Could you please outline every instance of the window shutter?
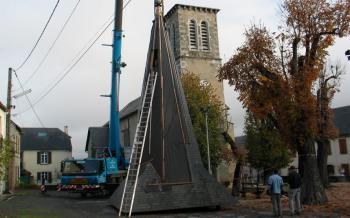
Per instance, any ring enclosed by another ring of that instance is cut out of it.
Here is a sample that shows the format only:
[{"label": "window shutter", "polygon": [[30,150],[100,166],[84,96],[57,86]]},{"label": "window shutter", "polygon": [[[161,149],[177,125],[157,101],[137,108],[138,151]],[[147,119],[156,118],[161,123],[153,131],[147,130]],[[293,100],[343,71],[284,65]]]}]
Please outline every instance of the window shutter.
[{"label": "window shutter", "polygon": [[51,152],[48,152],[48,164],[51,164],[52,162],[52,156]]},{"label": "window shutter", "polygon": [[190,20],[189,25],[189,32],[190,48],[192,49],[196,49],[198,48],[197,41],[197,33],[196,22],[194,20]]},{"label": "window shutter", "polygon": [[341,138],[340,140],[339,138],[339,146],[340,154],[347,154],[347,149],[346,140],[345,138]]},{"label": "window shutter", "polygon": [[201,23],[201,32],[202,44],[203,50],[208,51],[209,49],[209,34],[207,22],[203,21]]},{"label": "window shutter", "polygon": [[335,171],[334,168],[334,166],[332,165],[327,165],[327,169],[328,173],[329,176],[333,176]]},{"label": "window shutter", "polygon": [[40,160],[41,152],[37,152],[37,164],[40,164],[42,162]]},{"label": "window shutter", "polygon": [[37,180],[38,182],[41,178],[41,175],[40,177],[41,173],[39,172],[37,172]]},{"label": "window shutter", "polygon": [[326,143],[327,149],[327,154],[330,155],[332,154],[330,142],[328,142]]},{"label": "window shutter", "polygon": [[50,172],[48,172],[48,183],[52,183],[52,173]]}]

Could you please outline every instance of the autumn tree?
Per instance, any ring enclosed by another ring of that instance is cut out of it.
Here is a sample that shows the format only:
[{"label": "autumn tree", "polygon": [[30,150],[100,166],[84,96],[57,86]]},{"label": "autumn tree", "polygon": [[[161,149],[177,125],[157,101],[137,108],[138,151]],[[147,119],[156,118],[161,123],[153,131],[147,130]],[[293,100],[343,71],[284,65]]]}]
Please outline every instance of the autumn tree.
[{"label": "autumn tree", "polygon": [[322,204],[328,201],[319,174],[314,143],[317,136],[317,104],[316,95],[312,92],[315,82],[323,69],[328,48],[333,45],[335,38],[349,35],[350,13],[350,0],[327,1],[323,0],[283,0],[281,6],[281,12],[284,23],[275,34],[271,33],[262,25],[252,25],[245,33],[245,42],[237,50],[231,59],[220,69],[219,76],[221,80],[227,79],[230,85],[234,86],[239,93],[239,99],[247,109],[259,118],[264,118],[269,114],[274,114],[274,124],[283,138],[286,145],[292,150],[296,150],[299,155],[299,169],[303,177],[302,200],[305,204]]},{"label": "autumn tree", "polygon": [[278,130],[274,124],[272,119],[270,115],[263,119],[257,118],[251,113],[247,112],[245,119],[245,124],[246,146],[248,153],[247,160],[252,167],[258,170],[263,172],[265,178],[275,169],[280,169],[288,166],[292,159],[292,152],[285,146],[281,136]]},{"label": "autumn tree", "polygon": [[201,81],[199,77],[193,73],[190,72],[182,74],[181,79],[189,109],[190,115],[197,141],[199,145],[201,155],[204,165],[208,168],[207,148],[206,113],[208,117],[208,130],[210,150],[211,169],[216,169],[223,159],[223,149],[222,145],[224,144],[221,134],[222,131],[223,113],[222,103],[215,94],[215,90],[211,84]]},{"label": "autumn tree", "polygon": [[328,161],[328,151],[330,144],[330,139],[335,139],[338,135],[338,131],[333,122],[333,112],[331,108],[331,104],[332,100],[340,85],[340,77],[344,71],[342,67],[338,64],[335,66],[328,64],[326,64],[324,68],[321,72],[318,79],[317,96],[317,128],[318,126],[316,139],[317,143],[317,158],[319,171],[322,182],[325,187],[329,186],[327,165]]}]

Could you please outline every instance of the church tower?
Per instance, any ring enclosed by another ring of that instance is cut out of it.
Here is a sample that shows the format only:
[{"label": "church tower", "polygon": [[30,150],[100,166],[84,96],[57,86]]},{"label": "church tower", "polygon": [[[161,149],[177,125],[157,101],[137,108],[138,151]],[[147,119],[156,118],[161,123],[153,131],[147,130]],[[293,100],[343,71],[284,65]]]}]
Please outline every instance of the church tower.
[{"label": "church tower", "polygon": [[220,9],[216,9],[194,6],[177,4],[165,15],[166,25],[178,69],[182,73],[191,72],[197,74],[203,82],[208,82],[216,89],[216,93],[220,100],[224,103],[224,96],[223,83],[218,81],[216,76],[221,65],[221,60],[219,50],[219,46],[217,22],[217,14]]},{"label": "church tower", "polygon": [[[217,19],[218,9],[176,4],[165,16],[167,30],[175,58],[177,67],[180,73],[191,72],[198,75],[203,82],[209,83],[216,89],[216,94],[224,106],[225,104],[223,82],[219,82],[217,77],[218,71],[221,66],[221,61],[219,49],[219,45]],[[233,175],[235,164],[229,164],[221,163],[216,170],[217,180],[223,183],[231,182]],[[233,123],[229,122],[228,125],[228,133],[233,139],[234,137]],[[230,149],[229,143],[222,146],[224,146]]]}]

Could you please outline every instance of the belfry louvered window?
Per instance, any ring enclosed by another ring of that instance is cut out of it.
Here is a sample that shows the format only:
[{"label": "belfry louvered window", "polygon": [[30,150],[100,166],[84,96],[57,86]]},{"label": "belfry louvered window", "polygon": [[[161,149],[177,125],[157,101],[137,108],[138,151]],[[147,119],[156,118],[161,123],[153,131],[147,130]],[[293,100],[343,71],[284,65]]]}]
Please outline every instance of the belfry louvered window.
[{"label": "belfry louvered window", "polygon": [[202,45],[202,49],[206,51],[210,50],[209,43],[209,35],[208,26],[207,22],[203,21],[201,23],[201,37]]},{"label": "belfry louvered window", "polygon": [[194,20],[190,20],[189,27],[189,35],[190,45],[190,49],[198,49],[197,37],[197,33],[196,22]]}]

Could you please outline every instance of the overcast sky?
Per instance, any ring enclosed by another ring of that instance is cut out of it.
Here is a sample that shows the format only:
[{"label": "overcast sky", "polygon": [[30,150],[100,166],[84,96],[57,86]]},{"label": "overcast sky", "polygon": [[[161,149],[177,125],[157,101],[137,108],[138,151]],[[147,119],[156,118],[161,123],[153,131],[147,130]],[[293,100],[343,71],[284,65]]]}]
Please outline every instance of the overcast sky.
[{"label": "overcast sky", "polygon": [[[63,126],[68,125],[73,144],[73,156],[78,157],[84,157],[87,129],[91,126],[102,126],[109,118],[109,99],[99,97],[100,94],[109,94],[110,85],[111,57],[111,48],[100,46],[104,43],[110,44],[112,40],[112,30],[110,27],[101,38],[64,80],[42,101],[34,107],[46,127],[57,127],[63,130]],[[16,68],[25,58],[37,39],[57,0],[0,0],[0,101],[6,103],[7,77],[8,67]],[[76,12],[45,63],[32,80],[25,85],[25,89],[32,89],[32,93],[28,97],[34,102],[62,75],[63,71],[77,54],[103,25],[114,12],[114,0],[81,0]],[[167,12],[175,3],[217,8],[221,10],[218,15],[218,24],[221,56],[224,62],[230,58],[235,50],[243,41],[243,31],[253,22],[262,22],[273,32],[280,21],[278,9],[279,0],[247,0],[243,1],[223,0],[165,0],[165,8]],[[121,81],[120,105],[122,107],[140,95],[147,50],[153,15],[153,0],[132,0],[124,12],[124,22],[123,61],[129,65],[123,70]],[[56,12],[39,45],[26,65],[18,71],[18,75],[22,82],[26,81],[40,62],[58,33],[75,4],[78,0],[61,0]],[[236,100],[237,94],[225,82],[225,92],[226,104],[231,108],[230,113],[232,120],[235,124],[236,137],[241,135],[243,130],[244,113],[241,104]],[[337,42],[330,50],[332,60],[339,60],[350,69],[344,54],[346,48],[350,48],[350,38],[337,40]],[[341,92],[336,95],[333,105],[335,107],[349,105],[350,81],[350,72],[342,80]],[[31,110],[12,118],[22,127],[41,127]],[[28,109],[28,104],[24,97],[14,101],[15,108],[14,114]],[[18,94],[19,84],[14,80],[14,91]]]}]

